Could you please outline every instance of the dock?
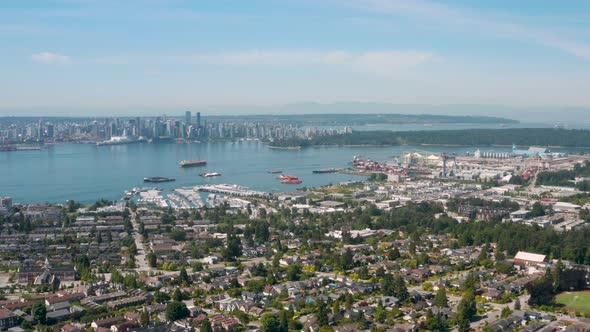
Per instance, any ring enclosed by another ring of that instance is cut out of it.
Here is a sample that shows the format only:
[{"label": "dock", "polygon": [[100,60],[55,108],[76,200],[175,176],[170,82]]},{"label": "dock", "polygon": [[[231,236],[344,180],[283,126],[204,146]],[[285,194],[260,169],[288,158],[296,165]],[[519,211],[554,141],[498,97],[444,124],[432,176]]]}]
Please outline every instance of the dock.
[{"label": "dock", "polygon": [[249,188],[237,185],[227,184],[216,184],[214,185],[205,185],[195,186],[194,189],[195,191],[212,193],[224,194],[234,196],[250,196],[265,197],[269,195],[267,192],[256,191]]}]

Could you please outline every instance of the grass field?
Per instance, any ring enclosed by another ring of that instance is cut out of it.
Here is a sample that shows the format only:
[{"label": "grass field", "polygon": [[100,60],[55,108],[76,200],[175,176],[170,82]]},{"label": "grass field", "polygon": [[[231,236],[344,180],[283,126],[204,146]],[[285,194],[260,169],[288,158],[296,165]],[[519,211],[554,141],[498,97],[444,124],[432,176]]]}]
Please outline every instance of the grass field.
[{"label": "grass field", "polygon": [[586,313],[590,313],[590,292],[567,292],[559,294],[556,298],[556,301],[561,304],[570,309],[577,311]]}]

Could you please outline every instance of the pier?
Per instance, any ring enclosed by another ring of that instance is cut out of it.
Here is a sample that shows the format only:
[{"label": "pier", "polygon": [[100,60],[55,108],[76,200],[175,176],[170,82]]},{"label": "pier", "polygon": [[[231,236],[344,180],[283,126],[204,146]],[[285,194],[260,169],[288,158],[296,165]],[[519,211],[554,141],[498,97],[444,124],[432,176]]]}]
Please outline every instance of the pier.
[{"label": "pier", "polygon": [[205,185],[195,186],[194,191],[213,193],[223,194],[235,196],[252,196],[265,197],[269,195],[268,193],[259,191],[252,190],[249,188],[237,185],[225,184],[217,184],[213,185]]}]

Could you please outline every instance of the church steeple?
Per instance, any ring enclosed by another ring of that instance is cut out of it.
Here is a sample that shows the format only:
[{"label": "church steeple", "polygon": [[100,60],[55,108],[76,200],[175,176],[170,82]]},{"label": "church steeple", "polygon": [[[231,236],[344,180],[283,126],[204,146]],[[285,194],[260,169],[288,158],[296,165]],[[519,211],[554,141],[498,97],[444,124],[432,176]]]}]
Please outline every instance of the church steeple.
[{"label": "church steeple", "polygon": [[47,257],[46,258],[44,264],[44,268],[47,269],[51,269],[51,265]]}]

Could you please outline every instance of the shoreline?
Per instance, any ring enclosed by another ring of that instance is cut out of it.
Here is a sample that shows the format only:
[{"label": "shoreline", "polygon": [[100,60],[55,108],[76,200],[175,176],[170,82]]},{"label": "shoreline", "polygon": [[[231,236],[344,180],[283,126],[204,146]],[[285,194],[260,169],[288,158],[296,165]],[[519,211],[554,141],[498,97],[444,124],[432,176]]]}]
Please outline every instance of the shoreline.
[{"label": "shoreline", "polygon": [[[282,148],[282,147],[270,147],[268,148],[281,149],[297,149],[297,150],[309,147],[315,148],[328,147],[385,147],[408,146],[422,146],[426,147],[430,146],[437,147],[494,147],[511,148],[513,145],[493,144],[476,145],[472,144],[448,144],[426,143],[406,143],[402,144],[325,144],[311,145],[304,147],[301,146],[297,147]],[[519,146],[536,147],[541,147],[551,149],[590,149],[590,146],[552,146],[522,145],[518,144]]]},{"label": "shoreline", "polygon": [[[285,146],[285,147],[269,145],[259,140],[241,140],[239,141],[254,142],[259,142],[265,144],[269,149],[282,150],[301,150],[307,148],[340,147],[394,147],[398,146],[447,147],[488,147],[509,148],[513,145],[497,144],[484,144],[480,145],[468,144],[454,144],[432,143],[414,143],[392,144],[322,144],[303,146]],[[37,147],[18,147],[13,150],[0,150],[0,152],[36,151],[55,146],[68,145],[96,145],[96,142],[84,141],[80,141],[78,142],[53,142]],[[222,140],[215,141],[198,141],[176,142],[163,143],[145,142],[133,142],[133,143],[148,144],[182,144],[200,144],[223,143],[235,142],[236,141]],[[556,145],[542,146],[534,145],[518,144],[516,145],[528,147],[528,146],[541,147],[551,149],[590,149],[590,146],[562,146]],[[132,143],[127,143],[129,144],[104,144],[107,145],[127,145]]]},{"label": "shoreline", "polygon": [[[541,147],[551,149],[590,149],[590,146],[547,146],[527,145],[521,145],[519,146],[536,147]],[[476,147],[477,145],[468,144],[470,145],[447,144],[425,143],[420,144],[401,144],[404,145],[433,146],[450,147]],[[493,144],[487,144],[485,145],[481,145],[481,147],[498,147],[511,148],[513,145]]]}]

